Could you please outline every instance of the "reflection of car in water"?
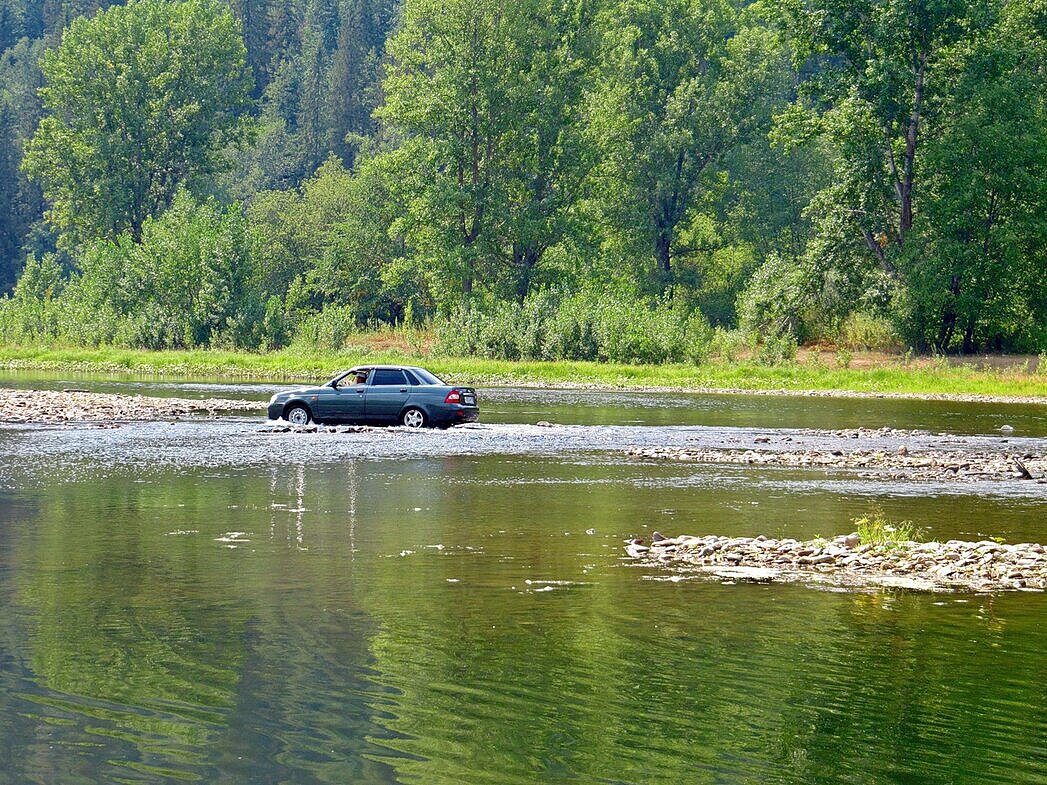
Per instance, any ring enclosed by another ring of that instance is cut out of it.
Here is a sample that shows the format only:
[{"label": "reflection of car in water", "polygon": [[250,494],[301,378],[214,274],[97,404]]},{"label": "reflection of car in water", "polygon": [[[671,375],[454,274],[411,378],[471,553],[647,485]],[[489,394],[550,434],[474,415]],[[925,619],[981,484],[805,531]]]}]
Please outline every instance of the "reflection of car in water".
[{"label": "reflection of car in water", "polygon": [[321,386],[302,388],[275,394],[270,400],[267,410],[270,419],[284,419],[296,425],[304,425],[310,422],[368,424],[400,424],[407,427],[416,428],[431,426],[445,428],[455,424],[476,421],[479,415],[475,390],[470,387],[451,386],[421,367],[380,365],[356,367],[341,373]]}]

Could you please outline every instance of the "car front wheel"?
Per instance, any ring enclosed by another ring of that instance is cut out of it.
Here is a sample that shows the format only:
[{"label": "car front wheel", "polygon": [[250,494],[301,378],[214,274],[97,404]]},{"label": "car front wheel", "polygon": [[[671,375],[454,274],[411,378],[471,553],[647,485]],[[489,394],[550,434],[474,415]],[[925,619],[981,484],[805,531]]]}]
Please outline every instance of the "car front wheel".
[{"label": "car front wheel", "polygon": [[424,412],[417,408],[412,407],[405,410],[401,416],[401,423],[404,427],[411,428],[423,428],[426,424],[426,417]]},{"label": "car front wheel", "polygon": [[290,424],[301,426],[310,424],[311,419],[311,415],[309,411],[306,407],[300,405],[296,405],[289,408],[285,413],[285,418]]}]

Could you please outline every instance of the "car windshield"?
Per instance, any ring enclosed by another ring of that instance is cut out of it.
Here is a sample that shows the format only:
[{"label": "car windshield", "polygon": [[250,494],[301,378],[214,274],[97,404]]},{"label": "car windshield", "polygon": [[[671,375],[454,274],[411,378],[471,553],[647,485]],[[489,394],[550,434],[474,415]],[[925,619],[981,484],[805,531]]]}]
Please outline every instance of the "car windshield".
[{"label": "car windshield", "polygon": [[444,385],[443,381],[431,373],[422,368],[412,368],[411,371],[423,384],[430,385]]}]

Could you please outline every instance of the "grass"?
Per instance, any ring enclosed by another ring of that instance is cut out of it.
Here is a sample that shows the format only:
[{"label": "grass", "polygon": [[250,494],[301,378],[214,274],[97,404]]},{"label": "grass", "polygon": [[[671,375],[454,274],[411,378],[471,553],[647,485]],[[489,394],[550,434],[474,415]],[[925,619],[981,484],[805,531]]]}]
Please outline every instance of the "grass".
[{"label": "grass", "polygon": [[874,512],[867,516],[853,519],[852,523],[856,528],[860,543],[864,545],[882,546],[888,548],[896,548],[912,541],[918,542],[922,540],[921,529],[910,521],[892,522],[886,519],[882,512]]},{"label": "grass", "polygon": [[389,339],[373,340],[361,335],[358,344],[337,352],[294,348],[265,353],[214,350],[158,351],[111,348],[0,346],[0,369],[11,371],[56,371],[64,373],[108,374],[177,378],[292,381],[318,380],[357,363],[418,363],[455,382],[488,385],[508,384],[621,387],[659,387],[685,389],[813,390],[922,395],[981,395],[1005,397],[1047,397],[1047,379],[1023,369],[998,370],[949,365],[937,360],[916,360],[875,355],[876,359],[843,367],[822,362],[817,356],[772,367],[748,361],[713,361],[703,364],[635,365],[566,361],[509,361],[431,356]]}]

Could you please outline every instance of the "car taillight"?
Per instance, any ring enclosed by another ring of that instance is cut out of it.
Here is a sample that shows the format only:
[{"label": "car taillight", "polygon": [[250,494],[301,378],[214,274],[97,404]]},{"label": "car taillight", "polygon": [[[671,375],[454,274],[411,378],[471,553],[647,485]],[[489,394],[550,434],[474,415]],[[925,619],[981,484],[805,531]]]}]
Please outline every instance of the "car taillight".
[{"label": "car taillight", "polygon": [[444,403],[451,403],[455,404],[460,403],[461,397],[460,391],[456,389],[452,389],[448,394],[445,399]]}]

